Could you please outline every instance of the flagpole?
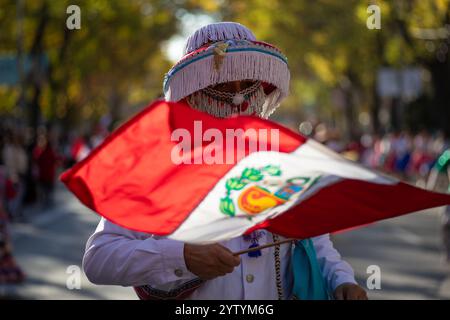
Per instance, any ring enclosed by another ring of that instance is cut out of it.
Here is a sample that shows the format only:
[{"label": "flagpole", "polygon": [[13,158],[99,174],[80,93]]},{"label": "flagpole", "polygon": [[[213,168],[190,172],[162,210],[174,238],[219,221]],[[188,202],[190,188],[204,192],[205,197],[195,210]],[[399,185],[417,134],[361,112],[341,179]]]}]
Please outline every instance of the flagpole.
[{"label": "flagpole", "polygon": [[274,246],[290,242],[297,240],[298,239],[293,238],[289,238],[287,239],[286,239],[263,245],[260,246],[247,249],[232,253],[236,256],[251,252]]}]

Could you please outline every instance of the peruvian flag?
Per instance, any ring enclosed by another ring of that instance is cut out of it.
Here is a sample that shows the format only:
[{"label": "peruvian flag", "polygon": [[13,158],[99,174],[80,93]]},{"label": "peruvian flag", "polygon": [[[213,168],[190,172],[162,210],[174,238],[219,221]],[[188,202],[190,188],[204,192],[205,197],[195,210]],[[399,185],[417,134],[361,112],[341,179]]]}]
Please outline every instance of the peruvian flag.
[{"label": "peruvian flag", "polygon": [[350,228],[428,208],[450,204],[450,195],[435,193],[420,189],[368,169],[358,164],[345,159],[317,142],[306,138],[270,121],[251,116],[242,116],[225,119],[219,119],[192,109],[184,103],[172,103],[157,101],[116,130],[86,158],[62,175],[61,179],[83,204],[112,222],[129,229],[194,243],[216,242],[236,237],[255,229],[263,228],[283,236],[301,239]]}]

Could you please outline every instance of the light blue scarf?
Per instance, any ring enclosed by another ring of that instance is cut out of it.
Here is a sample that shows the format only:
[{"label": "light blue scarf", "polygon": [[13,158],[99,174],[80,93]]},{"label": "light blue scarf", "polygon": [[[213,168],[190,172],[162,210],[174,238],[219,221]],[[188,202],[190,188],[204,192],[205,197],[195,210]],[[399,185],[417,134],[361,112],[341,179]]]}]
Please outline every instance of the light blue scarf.
[{"label": "light blue scarf", "polygon": [[293,293],[295,297],[301,300],[329,300],[331,297],[328,291],[319,265],[317,259],[313,243],[311,239],[305,239],[297,241],[292,254],[292,265],[294,277],[294,282]]}]

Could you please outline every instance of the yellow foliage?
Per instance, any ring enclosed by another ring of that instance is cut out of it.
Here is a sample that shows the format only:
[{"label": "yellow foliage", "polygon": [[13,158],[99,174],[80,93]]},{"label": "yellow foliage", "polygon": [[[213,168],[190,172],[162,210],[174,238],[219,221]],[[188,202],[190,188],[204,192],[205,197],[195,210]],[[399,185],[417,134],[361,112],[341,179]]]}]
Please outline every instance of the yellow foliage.
[{"label": "yellow foliage", "polygon": [[305,54],[305,60],[308,65],[312,68],[318,77],[328,85],[333,85],[336,80],[333,70],[331,62],[319,54],[310,52]]}]

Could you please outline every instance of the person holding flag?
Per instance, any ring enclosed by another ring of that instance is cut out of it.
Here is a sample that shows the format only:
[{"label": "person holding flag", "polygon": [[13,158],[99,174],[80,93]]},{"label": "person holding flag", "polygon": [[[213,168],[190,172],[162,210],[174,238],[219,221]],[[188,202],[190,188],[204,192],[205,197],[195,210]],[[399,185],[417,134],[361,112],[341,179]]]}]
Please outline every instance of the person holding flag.
[{"label": "person holding flag", "polygon": [[[261,228],[219,243],[199,244],[170,239],[165,236],[136,231],[102,218],[95,232],[88,240],[83,260],[84,271],[91,282],[98,284],[133,286],[141,299],[338,299],[363,300],[368,298],[365,290],[356,283],[353,271],[349,264],[342,260],[327,234],[300,240],[291,239]],[[190,107],[218,118],[231,118],[237,115],[249,115],[267,119],[287,95],[290,77],[286,57],[274,46],[257,40],[251,31],[241,24],[232,22],[212,23],[201,28],[188,38],[184,56],[167,74],[164,81],[165,101],[181,102]],[[301,184],[291,183],[280,188],[276,197],[269,195],[267,201],[287,201],[291,195],[302,189]],[[224,214],[233,215],[234,211],[231,198],[224,197],[220,209]],[[278,175],[276,167],[263,167],[263,172],[274,175]],[[248,180],[262,172],[253,170],[246,171]],[[70,185],[70,174],[61,179]],[[248,210],[253,210],[252,203],[247,203]],[[265,192],[255,188],[255,192]]]}]

